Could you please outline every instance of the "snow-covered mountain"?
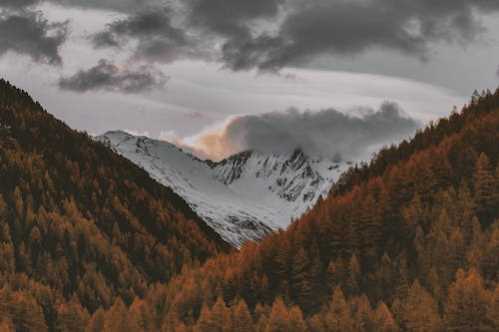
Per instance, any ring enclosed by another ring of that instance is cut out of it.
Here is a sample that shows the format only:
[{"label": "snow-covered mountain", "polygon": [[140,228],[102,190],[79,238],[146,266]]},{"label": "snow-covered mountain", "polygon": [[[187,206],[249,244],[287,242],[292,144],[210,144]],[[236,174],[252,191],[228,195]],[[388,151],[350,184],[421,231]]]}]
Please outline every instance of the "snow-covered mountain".
[{"label": "snow-covered mountain", "polygon": [[314,205],[321,196],[327,194],[342,172],[349,167],[349,163],[336,162],[332,160],[308,157],[299,150],[285,155],[269,155],[253,151],[242,152],[220,162],[203,161],[169,143],[144,137],[134,136],[122,131],[112,131],[96,138],[120,154],[146,170],[157,181],[172,188],[187,201],[194,210],[228,242],[238,247],[248,240],[257,240],[274,230],[287,227],[293,219],[297,218]]}]

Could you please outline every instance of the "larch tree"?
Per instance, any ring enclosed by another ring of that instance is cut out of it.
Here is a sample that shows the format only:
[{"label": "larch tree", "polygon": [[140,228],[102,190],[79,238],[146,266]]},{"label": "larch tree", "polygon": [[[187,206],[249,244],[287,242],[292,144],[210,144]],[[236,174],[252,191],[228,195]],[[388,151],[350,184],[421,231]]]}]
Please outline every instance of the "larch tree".
[{"label": "larch tree", "polygon": [[437,304],[429,292],[424,289],[420,284],[418,280],[416,280],[409,289],[408,296],[406,300],[402,304],[401,321],[404,327],[409,331],[422,332],[438,331],[441,325],[441,320],[438,311]]},{"label": "larch tree", "polygon": [[234,324],[238,331],[243,332],[254,332],[254,327],[253,320],[250,313],[245,301],[241,298],[237,303],[232,309],[233,311],[232,315]]},{"label": "larch tree", "polygon": [[499,284],[498,284],[495,289],[492,295],[491,299],[491,303],[489,307],[488,308],[487,317],[488,319],[496,330],[499,330]]},{"label": "larch tree", "polygon": [[341,288],[337,287],[334,291],[331,301],[327,310],[325,314],[324,319],[325,326],[327,331],[341,332],[342,331],[351,331],[354,326],[354,322],[352,317],[352,313]]},{"label": "larch tree", "polygon": [[73,298],[70,302],[60,304],[57,309],[57,320],[56,324],[57,328],[61,331],[67,331],[84,332],[90,317],[86,309],[82,307],[77,298]]},{"label": "larch tree", "polygon": [[476,205],[476,211],[479,218],[483,221],[490,222],[499,204],[498,181],[492,171],[490,161],[486,154],[481,153],[476,163],[474,177],[473,176],[474,184],[474,197]]},{"label": "larch tree", "polygon": [[487,313],[490,302],[490,293],[484,288],[482,278],[476,270],[472,269],[466,273],[462,270],[459,270],[456,275],[456,280],[449,288],[445,314],[445,321],[447,328],[453,331],[461,331],[486,330],[490,328],[487,324]]},{"label": "larch tree", "polygon": [[290,319],[288,310],[286,306],[281,298],[277,298],[274,302],[272,308],[271,313],[269,317],[264,332],[288,332],[290,327]]},{"label": "larch tree", "polygon": [[387,332],[394,332],[399,331],[398,326],[391,312],[384,302],[380,302],[373,315],[374,327],[374,331]]},{"label": "larch tree", "polygon": [[124,303],[120,297],[118,297],[114,304],[106,314],[104,326],[104,331],[115,332],[125,331],[134,332],[140,332],[140,327],[137,321],[136,321],[131,317],[129,315],[128,310]]}]

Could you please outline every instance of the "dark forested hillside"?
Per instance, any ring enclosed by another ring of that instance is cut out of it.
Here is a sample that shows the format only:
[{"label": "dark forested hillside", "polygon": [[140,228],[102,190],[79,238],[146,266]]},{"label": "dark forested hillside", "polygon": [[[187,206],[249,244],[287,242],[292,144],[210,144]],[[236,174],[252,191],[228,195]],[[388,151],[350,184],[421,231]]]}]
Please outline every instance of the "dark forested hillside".
[{"label": "dark forested hillside", "polygon": [[368,165],[353,168],[330,195],[285,231],[271,235],[259,244],[249,243],[238,252],[224,253],[225,245],[191,213],[183,201],[167,189],[161,188],[140,170],[82,134],[75,133],[46,113],[25,94],[2,82],[0,97],[0,226],[0,330],[40,331],[263,331],[499,331],[499,91],[475,96],[468,106],[417,134],[414,139],[384,150]]},{"label": "dark forested hillside", "polygon": [[339,188],[286,231],[272,235],[259,244],[247,244],[241,251],[209,260],[204,266],[187,268],[167,284],[156,286],[143,300],[138,300],[128,309],[120,301],[107,311],[100,311],[91,319],[91,328],[122,319],[139,330],[194,331],[487,331],[499,331],[499,89],[495,94],[487,93],[475,98],[462,110],[420,132],[414,140],[385,150],[370,164],[353,170],[347,174]]},{"label": "dark forested hillside", "polygon": [[134,298],[146,295],[148,285],[155,282],[166,282],[186,264],[201,262],[218,253],[229,249],[227,244],[195,215],[180,197],[151,179],[144,171],[99,143],[93,141],[85,133],[77,133],[47,113],[24,92],[15,88],[5,81],[0,81],[0,331],[9,330],[12,324],[20,331],[66,330],[63,322],[88,318],[90,313],[99,308],[109,308],[118,297],[130,305]]}]

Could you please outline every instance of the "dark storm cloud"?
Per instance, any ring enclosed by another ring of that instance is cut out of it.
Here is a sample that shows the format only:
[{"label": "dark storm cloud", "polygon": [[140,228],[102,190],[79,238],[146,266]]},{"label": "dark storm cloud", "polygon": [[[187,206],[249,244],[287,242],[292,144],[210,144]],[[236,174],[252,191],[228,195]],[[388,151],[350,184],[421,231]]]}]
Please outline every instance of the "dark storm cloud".
[{"label": "dark storm cloud", "polygon": [[[97,46],[117,46],[129,39],[138,41],[137,54],[150,55],[153,61],[170,61],[177,56],[186,56],[202,58],[213,57],[213,52],[218,53],[217,58],[232,70],[245,70],[255,68],[266,70],[277,70],[286,65],[301,65],[318,56],[329,54],[338,55],[355,55],[374,48],[391,49],[413,57],[425,59],[431,55],[431,47],[433,42],[467,42],[475,38],[482,28],[477,12],[490,12],[499,10],[499,1],[495,0],[276,0],[196,0],[170,1],[172,11],[147,13],[143,8],[152,8],[159,3],[152,0],[136,1],[127,0],[129,18],[112,23],[107,30],[96,37]],[[119,1],[106,0],[102,2],[91,2],[84,5],[104,6],[126,7]],[[141,24],[148,18],[155,23],[144,28]],[[176,25],[172,24],[172,15],[178,18]],[[192,34],[199,37],[187,41]],[[138,12],[132,9],[143,6]],[[198,45],[202,39],[204,44]]]},{"label": "dark storm cloud", "polygon": [[222,129],[202,135],[194,148],[209,157],[219,159],[244,150],[257,150],[269,153],[281,153],[290,152],[297,148],[301,148],[306,154],[314,156],[351,158],[356,159],[365,157],[368,152],[381,145],[390,143],[413,133],[421,125],[415,120],[404,116],[397,104],[391,103],[384,103],[379,110],[365,109],[359,109],[362,117],[350,116],[333,109],[328,109],[316,112],[307,111],[302,113],[295,109],[291,109],[286,112],[274,112],[261,115],[253,115],[238,117],[232,120]]},{"label": "dark storm cloud", "polygon": [[0,0],[0,7],[13,8],[22,8],[34,5],[40,2],[42,0]]},{"label": "dark storm cloud", "polygon": [[33,12],[25,9],[17,11],[11,11],[9,10],[0,12],[0,56],[9,51],[29,56],[36,62],[58,65],[63,62],[59,53],[59,49],[66,39],[67,33],[67,22],[57,23],[50,23],[38,12]]},{"label": "dark storm cloud", "polygon": [[89,91],[98,91],[98,90],[127,93],[131,94],[144,92],[163,87],[167,79],[164,74],[150,66],[141,66],[135,69],[127,68],[122,68],[102,58],[96,66],[86,70],[82,70],[70,77],[60,79],[59,86],[62,89],[81,93]]},{"label": "dark storm cloud", "polygon": [[191,53],[194,54],[192,48],[194,44],[186,35],[184,31],[173,26],[171,20],[172,11],[166,8],[156,8],[142,11],[123,19],[118,20],[108,25],[106,30],[96,34],[93,38],[93,42],[96,47],[122,47],[132,40],[138,42],[135,53],[136,57],[153,61],[166,62],[170,62],[176,59],[179,55],[187,56]]},{"label": "dark storm cloud", "polygon": [[65,6],[94,9],[109,10],[126,13],[132,13],[136,11],[150,6],[159,5],[166,1],[162,0],[44,0],[54,3]]},{"label": "dark storm cloud", "polygon": [[330,54],[345,55],[357,54],[372,48],[387,48],[424,59],[429,56],[431,42],[450,41],[464,42],[472,40],[482,29],[480,22],[474,14],[474,10],[490,11],[499,9],[499,1],[491,0],[374,0],[366,1],[318,0],[313,2],[300,2],[289,12],[276,35],[268,35],[264,34],[244,40],[230,41],[224,46],[224,59],[229,67],[236,70],[257,67],[261,69],[278,69],[283,66],[300,64],[318,55]]},{"label": "dark storm cloud", "polygon": [[[131,41],[136,41],[135,56],[146,60],[161,62],[170,62],[180,57],[185,58],[198,58],[209,60],[220,58],[220,52],[214,49],[218,41],[243,39],[247,40],[251,35],[250,20],[262,18],[271,18],[277,14],[279,4],[283,0],[231,0],[186,0],[163,8],[152,5],[152,1],[148,1],[146,6],[141,10],[128,14],[127,18],[113,22],[103,31],[94,36],[93,40],[96,47],[120,47]],[[173,23],[173,17],[178,18],[176,24]]]},{"label": "dark storm cloud", "polygon": [[190,7],[189,23],[199,27],[207,28],[215,32],[232,38],[235,37],[248,36],[251,30],[247,24],[251,20],[261,18],[270,18],[275,17],[278,12],[279,6],[285,0],[234,0],[230,1],[226,0],[187,0],[187,3]]}]

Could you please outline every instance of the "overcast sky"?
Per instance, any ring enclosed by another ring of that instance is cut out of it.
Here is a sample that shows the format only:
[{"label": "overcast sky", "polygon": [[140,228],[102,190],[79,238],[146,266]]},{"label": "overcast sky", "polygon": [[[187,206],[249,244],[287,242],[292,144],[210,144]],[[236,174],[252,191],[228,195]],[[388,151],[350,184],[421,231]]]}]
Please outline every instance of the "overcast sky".
[{"label": "overcast sky", "polygon": [[[454,105],[462,105],[475,89],[495,89],[499,83],[499,0],[134,0],[0,0],[0,75],[30,92],[51,112],[75,128],[97,134],[118,128],[192,147],[198,154],[217,159],[242,149],[268,145],[271,152],[290,148],[293,144],[308,149],[310,153],[333,154],[337,152],[352,158],[366,154],[366,146],[374,147],[407,137],[429,120],[447,115]],[[331,142],[336,148],[320,148],[326,142]]]}]

